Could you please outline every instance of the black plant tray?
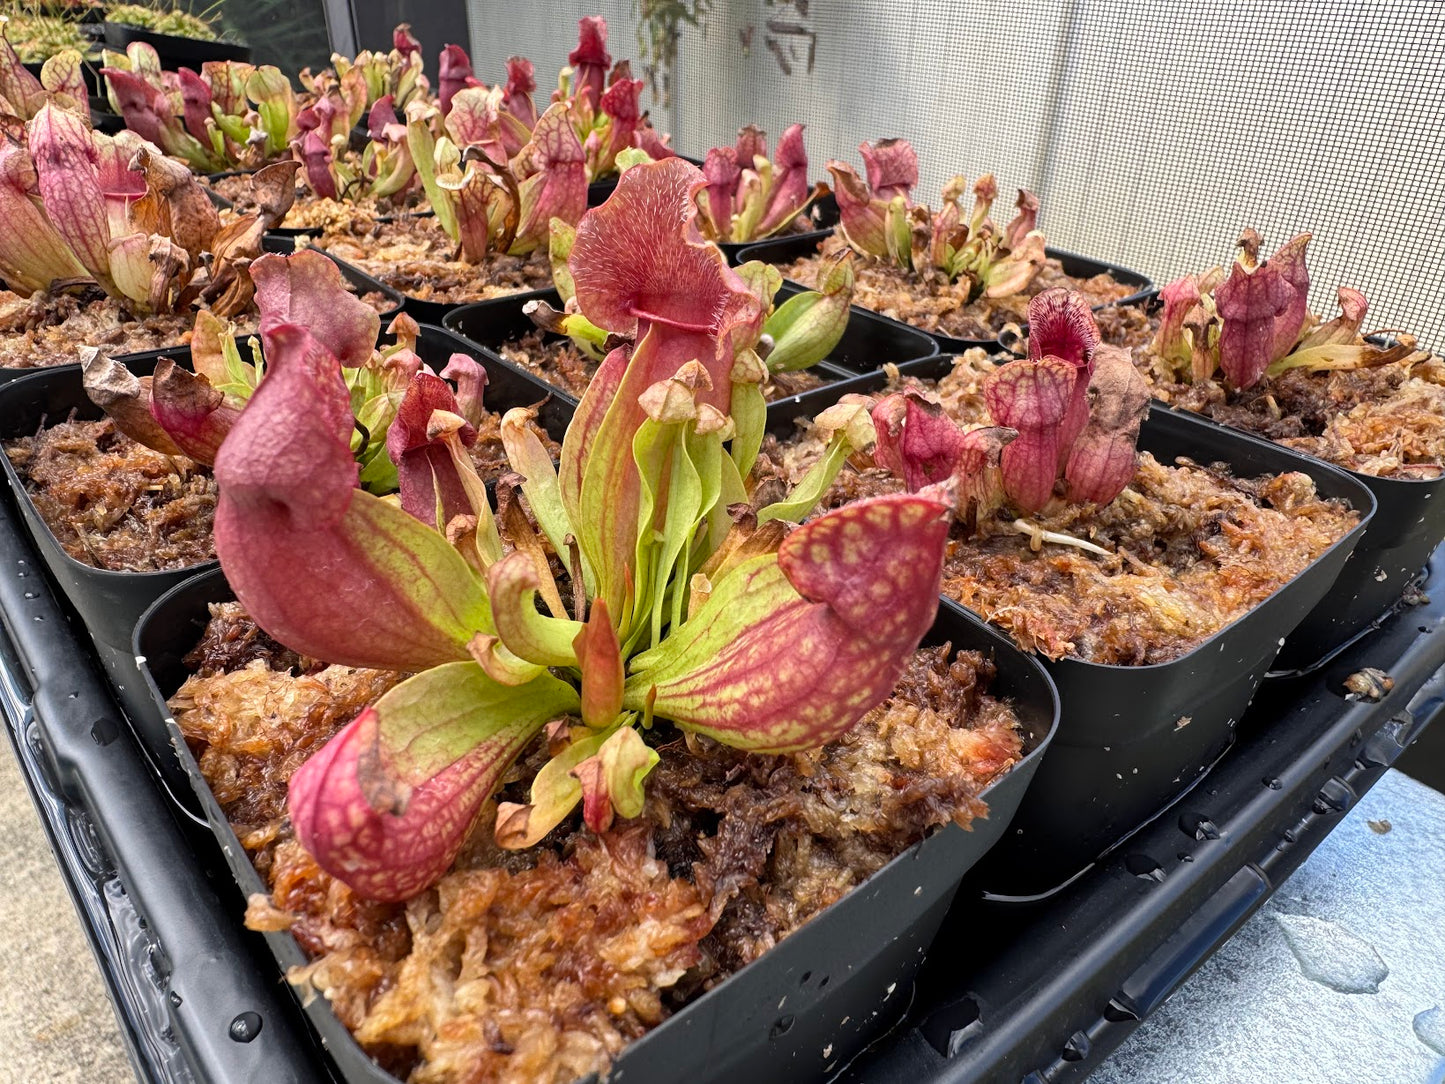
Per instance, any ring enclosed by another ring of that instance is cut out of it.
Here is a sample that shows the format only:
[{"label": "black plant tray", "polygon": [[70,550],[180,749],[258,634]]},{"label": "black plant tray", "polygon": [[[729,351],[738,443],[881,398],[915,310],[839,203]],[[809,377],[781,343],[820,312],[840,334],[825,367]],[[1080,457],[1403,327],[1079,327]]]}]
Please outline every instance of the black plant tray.
[{"label": "black plant tray", "polygon": [[[381,293],[388,299],[389,307],[379,313],[384,328],[389,320],[402,310],[403,298],[398,292],[357,268],[331,256],[344,278],[358,294]],[[160,358],[188,356],[189,347],[182,345],[116,355],[114,359],[124,363],[136,373],[148,373]],[[60,366],[18,369],[0,368],[0,388],[12,381],[66,367]],[[294,251],[294,246],[288,239],[267,236],[261,241],[264,252],[288,255]],[[224,198],[207,191],[214,205],[220,206]],[[87,344],[77,341],[76,348]],[[7,436],[17,435],[7,432]]]},{"label": "black plant tray", "polygon": [[[116,572],[87,565],[69,556],[43,522],[8,457],[0,456],[0,464],[24,525],[51,576],[75,608],[94,641],[97,655],[135,729],[142,749],[166,783],[194,811],[199,811],[171,744],[169,732],[155,714],[153,702],[138,673],[131,643],[136,622],[150,605],[172,587],[217,564],[214,559],[176,570],[148,572]],[[86,396],[78,364],[41,371],[0,390],[0,441],[34,433],[45,419],[63,419],[73,411],[80,420],[98,419],[104,415]],[[525,374],[483,358],[479,359],[489,372],[485,399],[492,410],[539,406],[539,421],[553,438],[560,441],[572,416],[572,405],[551,395],[546,385]],[[453,352],[474,353],[472,345],[447,330],[422,324],[416,352],[424,361],[440,372]],[[149,376],[163,355],[190,369],[189,347],[127,357],[132,372]]]},{"label": "black plant tray", "polygon": [[[972,616],[942,612],[928,641],[982,650],[994,659],[999,671],[992,691],[1011,697],[1027,732],[1025,758],[983,793],[991,814],[967,832],[950,825],[908,851],[838,903],[772,949],[764,959],[738,973],[631,1046],[617,1059],[612,1072],[629,1080],[668,1082],[682,1076],[701,1081],[727,1081],[743,1073],[772,1077],[785,1068],[810,1066],[813,1073],[828,1072],[858,1053],[885,1021],[902,1015],[911,981],[963,874],[1001,836],[1041,760],[1058,720],[1057,698],[1041,667]],[[164,706],[188,673],[181,659],[197,643],[209,615],[208,604],[234,598],[218,569],[196,577],[162,597],[138,625],[134,646],[152,684],[157,719],[163,717],[243,896],[265,891]],[[355,1043],[323,998],[313,998],[304,1010],[347,1081],[353,1084],[394,1084],[396,1079],[376,1065]],[[306,957],[289,932],[266,935],[280,972],[306,963]]]},{"label": "black plant tray", "polygon": [[743,242],[721,242],[717,245],[727,257],[729,263],[735,266],[746,261],[741,252],[754,245],[774,240],[798,240],[804,238],[815,239],[819,242],[832,234],[839,219],[839,211],[835,196],[830,192],[809,206],[806,212],[800,218],[806,218],[809,227],[772,238]]},{"label": "black plant tray", "polygon": [[123,52],[131,42],[143,42],[154,47],[165,70],[175,70],[183,65],[198,71],[203,63],[209,61],[235,61],[250,62],[252,55],[252,49],[246,45],[222,41],[207,41],[180,36],[157,33],[132,25],[108,21],[104,22],[104,39],[108,48]]},{"label": "black plant tray", "polygon": [[[1269,684],[1242,724],[1239,739],[1201,785],[1136,835],[1128,852],[1115,854],[1047,901],[1027,905],[986,899],[976,877],[966,878],[915,988],[906,1021],[848,1069],[848,1084],[937,1084],[1028,1079],[1033,1084],[1079,1080],[1091,1071],[1277,888],[1445,705],[1445,551],[1444,547],[1432,559],[1431,601],[1394,616],[1320,674]],[[0,515],[0,695],[8,732],[101,968],[137,1075],[148,1084],[252,1084],[256,1081],[332,1082],[337,1079],[290,998],[278,988],[260,936],[243,932],[224,863],[208,832],[181,828],[130,739],[87,656],[83,638],[40,575],[37,558],[8,515]],[[1343,700],[1339,680],[1365,665],[1386,670],[1397,684],[1381,703]],[[785,1078],[802,1084],[825,1077],[798,1071]]]},{"label": "black plant tray", "polygon": [[107,986],[133,1066],[141,1079],[159,1084],[223,1081],[316,1084],[334,1079],[306,1032],[291,1015],[289,1000],[259,963],[265,946],[240,926],[242,904],[217,888],[221,859],[205,830],[198,831],[158,783],[100,677],[78,620],[46,580],[42,563],[18,527],[10,501],[0,492],[0,714]]},{"label": "black plant tray", "polygon": [[[1112,264],[1048,247],[1045,252],[1048,257],[1058,259],[1066,273],[1077,278],[1087,278],[1100,274],[1107,274],[1119,283],[1135,288],[1132,294],[1109,304],[1114,305],[1135,304],[1152,296],[1155,292],[1152,282],[1144,275]],[[739,262],[758,260],[772,264],[785,264],[814,253],[830,232],[769,240],[745,247],[736,255]],[[962,339],[940,333],[928,332],[938,343],[942,353],[957,354],[976,346],[994,346],[998,340],[993,337],[982,340]],[[1100,304],[1096,309],[1108,307]]]},{"label": "black plant tray", "polygon": [[[980,871],[995,892],[1023,895],[1042,893],[1057,887],[1189,789],[1232,744],[1237,724],[1287,636],[1315,605],[1329,605],[1332,585],[1366,530],[1375,505],[1371,491],[1351,476],[1319,460],[1186,414],[1153,407],[1141,430],[1139,446],[1166,463],[1183,454],[1201,463],[1226,461],[1240,478],[1296,470],[1310,475],[1322,497],[1342,497],[1367,518],[1300,574],[1251,611],[1179,659],[1150,666],[1106,666],[1069,659],[1044,664],[1060,687],[1063,709],[1059,735],[1005,842],[982,863]],[[770,430],[782,437],[792,432],[791,417],[815,416],[845,392],[873,394],[888,382],[884,372],[814,390],[771,407]],[[950,370],[952,358],[941,356],[905,367],[911,375],[935,379]],[[944,606],[962,608],[947,598]]]},{"label": "black plant tray", "polygon": [[[1057,1084],[1084,1080],[1272,895],[1430,723],[1445,714],[1445,546],[1430,559],[1427,603],[1402,608],[1365,639],[1310,676],[1266,684],[1240,725],[1236,745],[1196,788],[1160,814],[1122,850],[1110,856],[1054,897],[1028,904],[989,897],[979,876],[966,878],[920,978],[918,995],[905,1025],[854,1064],[841,1080],[847,1084],[965,1084],[1000,1081]],[[1344,678],[1367,667],[1383,669],[1395,680],[1394,689],[1379,702],[1346,699]],[[1203,1064],[1198,1079],[1225,1079],[1231,1066]],[[1255,1020],[1261,1038],[1295,1023]]]},{"label": "black plant tray", "polygon": [[[881,318],[867,310],[852,305],[849,322],[843,337],[828,358],[810,370],[830,383],[875,370],[885,363],[905,364],[933,357],[938,347],[927,334]],[[501,346],[536,329],[522,308],[530,300],[540,300],[555,308],[561,309],[561,297],[554,288],[493,299],[456,308],[445,317],[443,324],[486,352],[492,360],[511,366],[499,353]],[[778,305],[804,290],[795,284],[784,283],[776,298]],[[570,394],[558,388],[557,394],[572,401]]]}]

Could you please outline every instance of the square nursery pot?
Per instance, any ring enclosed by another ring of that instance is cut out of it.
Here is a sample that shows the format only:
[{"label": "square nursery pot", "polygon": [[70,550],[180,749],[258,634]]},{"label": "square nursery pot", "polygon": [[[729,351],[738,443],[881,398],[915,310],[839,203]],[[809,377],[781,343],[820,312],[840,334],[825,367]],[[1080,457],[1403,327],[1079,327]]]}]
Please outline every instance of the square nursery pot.
[{"label": "square nursery pot", "polygon": [[[135,726],[142,749],[173,792],[185,804],[191,790],[172,749],[169,732],[155,716],[153,700],[139,678],[130,644],[137,620],[162,594],[201,571],[217,567],[214,559],[180,569],[148,572],[114,571],[92,567],[69,556],[45,524],[8,457],[0,456],[0,461],[23,520],[52,577],[77,612],[95,644],[106,673]],[[98,420],[104,414],[85,394],[79,364],[40,371],[0,388],[0,441],[35,433],[45,420],[65,419],[73,410],[79,420]],[[484,357],[478,359],[487,371],[486,403],[495,411],[541,403],[538,420],[554,439],[561,439],[571,418],[572,406],[549,394],[549,388],[524,373],[501,367]],[[473,354],[473,346],[442,328],[422,325],[416,352],[438,372],[454,352]],[[161,357],[169,357],[185,368],[192,366],[188,347],[125,358],[129,368],[139,375],[150,375]]]},{"label": "square nursery pot", "polygon": [[[1058,259],[1066,273],[1074,277],[1087,278],[1104,272],[1120,283],[1133,288],[1133,293],[1111,304],[1120,305],[1134,304],[1152,295],[1154,291],[1151,281],[1144,275],[1118,266],[1049,247],[1045,250],[1048,257]],[[737,255],[738,263],[757,259],[770,264],[784,264],[816,253],[822,242],[830,235],[830,231],[817,234],[808,234],[766,241],[744,247]],[[944,354],[957,354],[976,346],[993,346],[997,339],[975,340],[960,339],[941,333],[925,332],[935,339]]]},{"label": "square nursery pot", "polygon": [[[848,325],[840,342],[824,361],[807,370],[830,383],[874,371],[885,363],[906,364],[935,356],[937,344],[925,333],[887,320],[857,306],[852,306]],[[500,355],[500,347],[535,330],[535,326],[523,308],[529,301],[538,300],[558,309],[563,305],[555,288],[507,296],[457,307],[444,318],[443,325],[486,352],[491,360],[517,369]],[[783,283],[776,298],[779,304],[804,290],[795,284]],[[568,392],[556,388],[556,394],[570,401],[576,401]],[[562,337],[547,335],[548,341],[557,341]]]},{"label": "square nursery pot", "polygon": [[[1041,760],[1057,724],[1058,696],[1043,669],[998,633],[968,614],[941,610],[927,642],[983,650],[994,659],[998,672],[992,691],[1011,699],[1026,731],[1025,758],[981,793],[991,812],[966,832],[951,823],[916,845],[755,961],[627,1047],[614,1063],[608,1079],[644,1084],[687,1080],[695,1082],[822,1077],[854,1057],[888,1021],[899,1018],[911,999],[912,981],[966,871],[999,840]],[[208,604],[233,597],[219,569],[195,576],[157,601],[137,627],[133,651],[145,660],[145,673],[157,715],[176,728],[165,702],[187,676],[181,658],[197,642],[208,617]],[[347,1084],[398,1084],[362,1051],[322,997],[304,998],[302,1006]],[[173,739],[243,895],[266,891],[177,730]],[[265,933],[279,972],[306,963],[306,957],[289,932]]]},{"label": "square nursery pot", "polygon": [[252,55],[252,49],[246,45],[221,41],[208,41],[180,36],[158,33],[128,24],[108,21],[104,23],[104,39],[107,47],[123,53],[130,42],[145,42],[156,49],[163,69],[172,71],[182,66],[198,71],[206,61],[235,61],[250,62]]},{"label": "square nursery pot", "polygon": [[[1405,588],[1421,574],[1435,548],[1445,539],[1445,473],[1434,479],[1385,478],[1331,464],[1370,489],[1378,507],[1327,598],[1315,607],[1285,640],[1269,677],[1292,677],[1315,671],[1355,641],[1372,631],[1380,620],[1399,605]],[[1155,289],[1139,302],[1152,313],[1160,307]],[[1157,399],[1153,409],[1189,413]],[[1249,435],[1246,431],[1222,425],[1227,431]],[[1213,426],[1221,423],[1195,415]]]},{"label": "square nursery pot", "polygon": [[804,238],[815,238],[820,241],[830,235],[839,220],[839,212],[835,196],[831,192],[812,203],[796,222],[797,228],[776,237],[746,242],[719,242],[718,246],[725,254],[730,265],[735,266],[745,261],[740,254],[746,249],[754,245],[776,240],[798,240]]},{"label": "square nursery pot", "polygon": [[[1233,743],[1237,724],[1288,635],[1312,610],[1345,604],[1333,588],[1347,561],[1370,527],[1377,504],[1363,481],[1318,459],[1154,403],[1141,429],[1138,446],[1167,463],[1182,455],[1203,463],[1226,462],[1240,478],[1298,470],[1312,478],[1321,497],[1345,499],[1363,520],[1306,569],[1250,611],[1178,659],[1147,666],[1104,665],[1073,659],[1041,661],[1060,689],[1062,711],[1058,735],[1004,842],[990,854],[976,875],[986,889],[1000,896],[1042,896],[1062,886],[1192,788]],[[793,414],[770,418],[770,430],[782,436],[792,433],[792,417],[814,416],[845,392],[875,394],[888,380],[880,373],[809,392],[789,402]],[[912,375],[937,378],[947,372],[952,360],[942,357],[913,366]],[[964,610],[958,603],[945,598],[943,608]]]},{"label": "square nursery pot", "polygon": [[1336,467],[1372,492],[1378,507],[1327,598],[1311,610],[1285,641],[1270,676],[1294,676],[1318,669],[1346,647],[1373,630],[1380,619],[1398,606],[1406,587],[1420,576],[1435,548],[1445,537],[1445,474],[1435,479],[1384,478]]},{"label": "square nursery pot", "polygon": [[[383,327],[402,310],[403,298],[397,291],[349,264],[331,257],[341,271],[343,278],[359,294],[378,293],[386,297],[387,307],[379,312]],[[153,367],[159,358],[185,356],[189,365],[189,347],[183,345],[119,355],[113,357],[142,375],[152,370],[137,368],[146,365]],[[267,235],[261,240],[264,252],[288,255],[294,251],[294,245],[287,239]],[[12,381],[46,371],[46,367],[17,369],[13,368],[0,368],[0,388]],[[208,190],[209,199],[218,207],[230,207],[230,201]],[[76,342],[77,349],[85,343]]]}]

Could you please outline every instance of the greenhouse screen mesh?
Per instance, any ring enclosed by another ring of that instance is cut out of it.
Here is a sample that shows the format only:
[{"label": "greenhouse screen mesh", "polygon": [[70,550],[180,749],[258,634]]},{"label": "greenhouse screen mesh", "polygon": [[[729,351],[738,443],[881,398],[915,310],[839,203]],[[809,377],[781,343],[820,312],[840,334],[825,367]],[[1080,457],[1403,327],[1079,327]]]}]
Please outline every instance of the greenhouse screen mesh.
[{"label": "greenhouse screen mesh", "polygon": [[[1239,229],[1252,225],[1270,250],[1299,231],[1311,230],[1312,307],[1333,316],[1336,285],[1359,287],[1371,301],[1366,328],[1406,328],[1437,349],[1445,346],[1445,7],[1437,0],[1387,3],[1145,0],[750,0],[714,2],[700,26],[680,33],[671,104],[652,102],[654,121],[684,153],[700,156],[712,145],[732,142],[740,124],[758,123],[774,136],[793,121],[803,122],[816,178],[830,156],[861,164],[857,143],[888,136],[906,136],[920,152],[920,198],[936,205],[938,189],[953,174],[995,173],[1003,202],[1021,185],[1041,196],[1040,225],[1053,246],[1122,264],[1162,281],[1228,261]],[[541,101],[575,41],[576,17],[594,12],[608,17],[613,57],[636,57],[638,18],[628,0],[535,0],[523,9],[500,0],[469,0],[472,56],[481,78],[499,82],[507,54],[522,53],[536,63]]]}]

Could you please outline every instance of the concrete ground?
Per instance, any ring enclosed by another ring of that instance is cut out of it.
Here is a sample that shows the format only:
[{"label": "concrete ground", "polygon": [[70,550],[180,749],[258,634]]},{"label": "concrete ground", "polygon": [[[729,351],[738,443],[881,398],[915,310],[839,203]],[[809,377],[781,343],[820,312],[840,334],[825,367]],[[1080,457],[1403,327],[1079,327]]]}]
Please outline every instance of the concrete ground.
[{"label": "concrete ground", "polygon": [[0,984],[0,1081],[4,1084],[130,1084],[134,1079],[103,984],[13,755],[0,743],[0,974],[9,980]]}]

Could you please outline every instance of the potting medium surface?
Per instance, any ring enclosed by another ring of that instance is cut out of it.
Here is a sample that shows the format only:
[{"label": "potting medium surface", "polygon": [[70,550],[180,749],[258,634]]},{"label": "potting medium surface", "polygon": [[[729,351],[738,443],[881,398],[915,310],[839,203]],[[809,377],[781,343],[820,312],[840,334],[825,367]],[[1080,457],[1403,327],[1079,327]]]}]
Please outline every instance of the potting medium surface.
[{"label": "potting medium surface", "polygon": [[1445,889],[1445,795],[1392,769],[1370,790],[1277,893],[1089,1078],[1092,1084],[1140,1084],[1171,1080],[1181,1084],[1230,1084],[1270,1080],[1336,1084],[1361,1081],[1440,1083],[1445,1077]]}]

